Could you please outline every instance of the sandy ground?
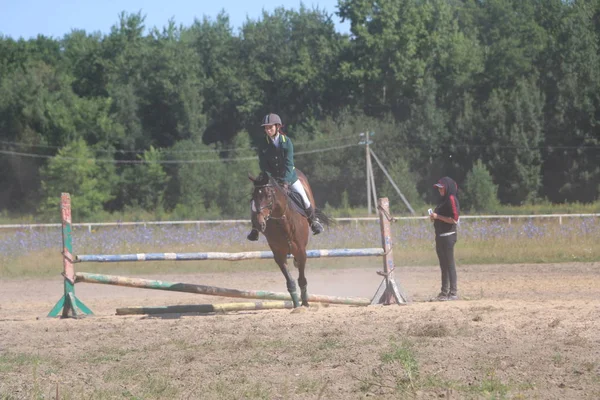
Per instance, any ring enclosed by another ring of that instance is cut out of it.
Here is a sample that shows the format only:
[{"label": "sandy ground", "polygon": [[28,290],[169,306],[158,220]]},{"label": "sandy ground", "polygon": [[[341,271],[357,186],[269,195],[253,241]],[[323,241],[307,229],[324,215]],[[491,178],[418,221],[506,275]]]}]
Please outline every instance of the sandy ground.
[{"label": "sandy ground", "polygon": [[[303,312],[284,310],[249,311],[212,315],[115,316],[117,307],[212,303],[237,301],[228,298],[78,283],[75,295],[94,311],[95,316],[77,320],[45,318],[62,294],[62,277],[49,280],[0,280],[0,399],[56,398],[57,386],[60,398],[179,398],[218,399],[259,398],[263,399],[472,398],[600,399],[600,262],[527,265],[467,265],[458,268],[461,301],[436,303],[426,301],[440,290],[438,267],[406,267],[397,270],[396,278],[412,301],[408,306],[314,306]],[[309,292],[327,295],[372,297],[382,279],[371,269],[308,270]],[[286,291],[283,278],[275,266],[272,272],[253,272],[148,276],[144,278],[252,290]]]}]

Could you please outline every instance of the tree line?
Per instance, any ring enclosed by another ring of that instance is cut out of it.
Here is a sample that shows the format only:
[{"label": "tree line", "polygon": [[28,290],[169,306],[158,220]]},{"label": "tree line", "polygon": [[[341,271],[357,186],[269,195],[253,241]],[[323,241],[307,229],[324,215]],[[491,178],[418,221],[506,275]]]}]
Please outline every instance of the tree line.
[{"label": "tree line", "polygon": [[[339,0],[335,17],[317,8],[277,9],[247,22],[235,33],[226,13],[182,26],[173,21],[163,28],[145,29],[143,13],[122,13],[108,34],[75,30],[61,38],[39,37],[27,40],[0,36],[0,209],[17,213],[54,213],[60,192],[71,191],[75,210],[81,219],[98,213],[138,209],[187,217],[246,216],[250,189],[247,173],[257,173],[255,144],[264,137],[259,123],[264,113],[278,112],[295,144],[296,165],[308,175],[320,206],[365,206],[365,148],[359,145],[359,132],[374,132],[371,146],[410,202],[432,201],[432,183],[446,174],[469,187],[468,177],[489,178],[495,196],[502,204],[525,204],[543,200],[553,202],[594,202],[600,194],[600,0],[399,0],[387,2]],[[375,167],[378,194],[394,197],[395,192],[381,171]],[[336,32],[333,17],[350,22],[350,34]]]}]

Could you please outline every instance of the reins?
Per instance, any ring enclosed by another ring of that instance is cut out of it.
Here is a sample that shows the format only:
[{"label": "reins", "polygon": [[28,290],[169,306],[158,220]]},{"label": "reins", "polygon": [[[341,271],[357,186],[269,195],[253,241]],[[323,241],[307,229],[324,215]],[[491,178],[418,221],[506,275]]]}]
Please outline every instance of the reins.
[{"label": "reins", "polygon": [[[262,207],[258,207],[259,214],[262,210],[267,209],[269,210],[269,216],[265,217],[265,221],[268,221],[269,219],[280,220],[285,219],[287,211],[289,207],[289,203],[286,197],[286,206],[282,213],[282,215],[278,217],[272,215],[273,211],[273,207],[275,203],[275,194],[273,191],[269,191],[269,198],[270,200],[268,205]],[[276,189],[278,186],[274,184],[265,184],[267,185],[255,186],[255,188],[262,188],[271,187]]]}]

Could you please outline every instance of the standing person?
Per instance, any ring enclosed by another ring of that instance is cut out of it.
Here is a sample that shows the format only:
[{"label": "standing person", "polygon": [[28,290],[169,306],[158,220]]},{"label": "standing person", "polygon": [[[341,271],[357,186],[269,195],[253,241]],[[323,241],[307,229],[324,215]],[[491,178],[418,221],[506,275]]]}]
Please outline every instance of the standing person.
[{"label": "standing person", "polygon": [[[261,126],[264,127],[265,135],[265,140],[260,143],[258,151],[260,170],[279,181],[288,185],[292,190],[296,192],[302,197],[310,226],[314,235],[321,233],[324,229],[322,225],[315,215],[314,209],[310,202],[302,184],[298,178],[295,170],[294,161],[294,151],[292,142],[282,130],[282,122],[280,117],[276,114],[271,113],[264,116]],[[259,233],[254,224],[255,218],[252,217],[253,225],[251,231],[246,238],[251,241],[258,241]],[[252,216],[255,214],[254,204],[252,204]]]},{"label": "standing person", "polygon": [[458,187],[455,181],[449,177],[443,177],[433,186],[438,189],[441,199],[436,208],[430,214],[430,220],[434,222],[436,249],[437,254],[441,271],[441,290],[437,297],[431,299],[434,301],[441,301],[458,300],[457,285],[457,277],[454,256],[454,247],[457,241],[457,226],[459,219],[460,206],[457,196]]}]

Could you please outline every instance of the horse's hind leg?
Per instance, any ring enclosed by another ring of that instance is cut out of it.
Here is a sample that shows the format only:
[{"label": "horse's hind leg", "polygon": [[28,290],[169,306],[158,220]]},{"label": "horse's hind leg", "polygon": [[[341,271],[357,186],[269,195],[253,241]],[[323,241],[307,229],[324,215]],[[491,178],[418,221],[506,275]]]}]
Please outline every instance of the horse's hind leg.
[{"label": "horse's hind leg", "polygon": [[307,280],[305,274],[306,259],[307,259],[305,254],[302,254],[295,257],[295,264],[299,272],[298,283],[300,287],[301,291],[302,306],[309,307],[308,301],[307,284]]},{"label": "horse's hind leg", "polygon": [[300,306],[297,290],[296,283],[289,272],[287,265],[287,254],[279,255],[281,254],[276,254],[274,258],[285,278],[288,291],[289,292],[293,302],[294,308],[296,308]]}]

